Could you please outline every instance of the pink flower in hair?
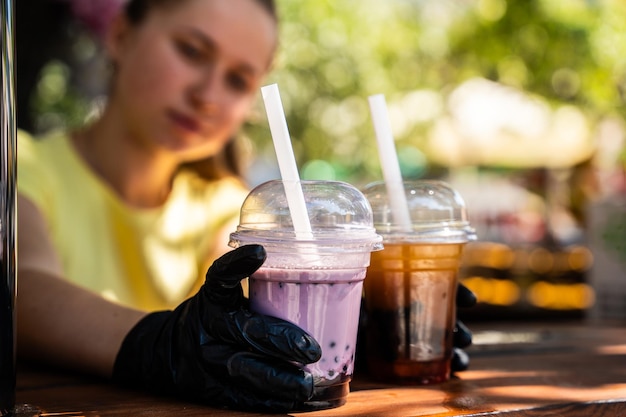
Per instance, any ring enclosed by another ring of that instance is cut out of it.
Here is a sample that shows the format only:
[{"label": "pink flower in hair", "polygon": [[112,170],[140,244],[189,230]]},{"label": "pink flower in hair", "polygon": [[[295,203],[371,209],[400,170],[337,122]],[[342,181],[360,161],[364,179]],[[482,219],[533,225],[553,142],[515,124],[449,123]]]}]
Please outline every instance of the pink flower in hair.
[{"label": "pink flower in hair", "polygon": [[70,2],[72,11],[76,18],[90,30],[99,38],[103,38],[111,23],[116,14],[120,11],[127,0],[64,0]]}]

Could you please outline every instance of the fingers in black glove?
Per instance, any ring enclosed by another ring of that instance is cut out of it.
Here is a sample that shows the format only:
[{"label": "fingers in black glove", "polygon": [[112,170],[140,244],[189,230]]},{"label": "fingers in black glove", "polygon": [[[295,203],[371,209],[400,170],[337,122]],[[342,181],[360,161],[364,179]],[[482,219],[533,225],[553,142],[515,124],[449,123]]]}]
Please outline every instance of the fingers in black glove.
[{"label": "fingers in black glove", "polygon": [[[469,366],[469,356],[462,349],[472,344],[472,334],[468,327],[462,322],[457,319],[453,333],[453,354],[451,364],[451,369],[452,373],[460,372],[466,370]],[[458,308],[471,308],[476,304],[477,299],[474,293],[461,283],[459,283],[457,289],[456,304]]]},{"label": "fingers in black glove", "polygon": [[223,255],[214,262],[208,270],[206,276],[206,296],[215,301],[219,301],[217,295],[229,295],[233,293],[230,290],[240,287],[240,281],[253,273],[262,265],[266,258],[266,253],[264,249],[261,245],[244,245]]},{"label": "fingers in black glove", "polygon": [[455,327],[453,331],[453,345],[458,348],[464,348],[470,346],[472,342],[472,333],[463,322],[457,320]]},{"label": "fingers in black glove", "polygon": [[[231,343],[248,344],[259,352],[274,357],[302,363],[313,363],[320,359],[321,353],[320,347],[315,340],[301,329],[289,322],[277,318],[254,314],[244,308],[236,308],[230,313],[219,317],[211,316],[204,318],[211,333],[219,337],[222,341]],[[261,245],[246,245],[228,253],[215,261],[206,274],[206,284],[202,290],[209,302],[226,307],[240,305],[243,301],[243,293],[240,286],[241,279],[246,278],[259,268],[267,257],[265,251]]]},{"label": "fingers in black glove", "polygon": [[469,366],[470,360],[468,354],[462,349],[472,344],[472,336],[471,332],[462,322],[457,320],[453,334],[453,353],[451,363],[451,370],[452,374],[466,370]]},{"label": "fingers in black glove", "polygon": [[477,302],[476,295],[463,284],[459,283],[457,287],[456,302],[457,307],[462,308],[470,308],[474,306]]},{"label": "fingers in black glove", "polygon": [[451,362],[451,367],[452,373],[459,372],[466,370],[469,366],[469,362],[470,362],[468,354],[460,348],[453,347],[453,354]]},{"label": "fingers in black glove", "polygon": [[[249,387],[251,392],[263,393],[268,390],[268,386],[272,386],[271,390],[275,397],[282,400],[293,400],[293,398],[306,399],[310,398],[313,393],[313,378],[311,374],[305,372],[300,369],[294,373],[291,364],[287,362],[281,361],[268,360],[265,356],[247,352],[242,352],[232,356],[228,362],[229,374],[234,378],[240,378],[247,384],[243,385]],[[296,390],[300,389],[300,392],[293,392],[295,387]],[[262,399],[266,402],[269,397]],[[302,380],[306,381],[303,385]]]},{"label": "fingers in black glove", "polygon": [[289,411],[313,395],[313,378],[302,366],[317,361],[321,356],[321,347],[311,336],[293,324],[286,321],[253,313],[247,310],[239,280],[249,276],[259,268],[265,259],[265,251],[260,245],[249,245],[233,250],[216,261],[208,270],[205,284],[197,294],[172,311],[150,314],[136,325],[126,337],[118,354],[114,370],[114,379],[120,382],[161,392],[166,392],[216,405],[260,411]]}]

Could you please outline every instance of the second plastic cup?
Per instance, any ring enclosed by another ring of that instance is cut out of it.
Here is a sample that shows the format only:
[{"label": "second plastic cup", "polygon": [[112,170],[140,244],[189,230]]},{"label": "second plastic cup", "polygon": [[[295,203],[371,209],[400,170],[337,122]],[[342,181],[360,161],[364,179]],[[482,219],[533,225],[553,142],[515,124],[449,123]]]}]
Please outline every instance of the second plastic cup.
[{"label": "second plastic cup", "polygon": [[312,335],[322,347],[322,358],[317,362],[307,366],[315,381],[315,397],[301,406],[302,411],[337,407],[345,403],[349,392],[349,383],[353,374],[357,332],[363,284],[372,251],[382,248],[382,238],[374,231],[371,206],[361,192],[349,184],[329,181],[302,181],[301,183],[313,236],[298,236],[294,230],[282,181],[275,180],[260,185],[252,190],[242,205],[240,221],[237,231],[231,234],[230,245],[236,247],[247,244],[262,244],[266,249],[267,259],[260,269],[250,277],[249,290],[251,309],[257,312],[291,321]]},{"label": "second plastic cup", "polygon": [[457,277],[464,245],[475,238],[474,230],[470,226],[466,216],[465,204],[459,194],[445,183],[438,181],[407,181],[403,183],[411,224],[399,225],[392,216],[392,209],[385,184],[381,182],[370,184],[363,191],[372,206],[375,226],[378,233],[383,236],[384,249],[373,254],[365,283],[364,293],[367,313],[366,336],[366,359],[369,372],[374,377],[399,383],[416,384],[428,384],[442,382],[449,378],[453,344],[453,334],[456,312],[455,300],[457,285]]}]

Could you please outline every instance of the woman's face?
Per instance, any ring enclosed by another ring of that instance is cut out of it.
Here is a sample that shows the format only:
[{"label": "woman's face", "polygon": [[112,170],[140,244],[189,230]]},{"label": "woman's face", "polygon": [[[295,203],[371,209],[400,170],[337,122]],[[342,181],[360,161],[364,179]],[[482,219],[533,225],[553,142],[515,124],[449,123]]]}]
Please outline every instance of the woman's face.
[{"label": "woman's face", "polygon": [[112,30],[108,46],[117,71],[110,105],[117,106],[130,136],[149,149],[170,152],[183,162],[201,159],[219,152],[243,122],[270,63],[276,43],[276,24],[267,11],[254,0],[184,0],[174,7],[154,9],[138,27],[132,27],[123,21]]}]

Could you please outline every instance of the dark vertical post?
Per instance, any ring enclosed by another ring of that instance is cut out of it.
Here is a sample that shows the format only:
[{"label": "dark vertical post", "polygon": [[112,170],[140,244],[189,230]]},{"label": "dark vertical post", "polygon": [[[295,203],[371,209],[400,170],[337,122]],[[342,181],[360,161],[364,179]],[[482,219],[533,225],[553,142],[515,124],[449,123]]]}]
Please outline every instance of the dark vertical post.
[{"label": "dark vertical post", "polygon": [[14,94],[14,55],[13,10],[11,0],[0,0],[0,32],[1,52],[0,61],[1,69],[0,138],[0,294],[0,415],[5,416],[12,415],[15,404],[15,354],[16,317],[15,312],[16,290],[16,175],[16,128]]}]

